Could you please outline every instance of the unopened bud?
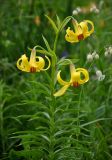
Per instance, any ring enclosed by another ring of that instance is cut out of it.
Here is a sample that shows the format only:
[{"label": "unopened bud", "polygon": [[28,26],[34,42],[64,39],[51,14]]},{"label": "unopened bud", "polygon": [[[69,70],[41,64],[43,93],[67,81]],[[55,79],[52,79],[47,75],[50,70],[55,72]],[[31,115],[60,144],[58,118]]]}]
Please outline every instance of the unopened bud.
[{"label": "unopened bud", "polygon": [[79,12],[81,12],[81,8],[79,7],[78,7],[75,9]]},{"label": "unopened bud", "polygon": [[109,55],[108,51],[106,50],[104,54],[106,58],[107,57],[109,56]]},{"label": "unopened bud", "polygon": [[97,69],[96,74],[98,77],[102,76],[102,73],[99,69],[98,71]]},{"label": "unopened bud", "polygon": [[110,54],[112,55],[112,47],[109,47],[108,49]]},{"label": "unopened bud", "polygon": [[103,81],[105,79],[105,75],[100,76],[98,77],[98,81]]},{"label": "unopened bud", "polygon": [[77,10],[73,10],[72,14],[74,15],[78,15],[78,11]]},{"label": "unopened bud", "polygon": [[92,55],[94,58],[96,54],[97,54],[95,50],[92,54]]},{"label": "unopened bud", "polygon": [[93,60],[93,56],[90,54],[87,55],[87,60],[88,62],[92,62]]},{"label": "unopened bud", "polygon": [[98,70],[97,69],[96,74],[98,81],[103,81],[105,77],[105,74],[104,76],[100,70]]},{"label": "unopened bud", "polygon": [[93,57],[97,60],[99,59],[99,55],[97,54]]}]

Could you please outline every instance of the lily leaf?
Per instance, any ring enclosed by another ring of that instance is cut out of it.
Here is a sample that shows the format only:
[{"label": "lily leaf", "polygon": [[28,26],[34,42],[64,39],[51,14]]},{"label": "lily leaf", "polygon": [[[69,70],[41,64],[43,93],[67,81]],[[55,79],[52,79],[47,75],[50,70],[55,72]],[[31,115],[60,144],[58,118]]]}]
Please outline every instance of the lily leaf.
[{"label": "lily leaf", "polygon": [[52,51],[48,42],[46,38],[42,35],[42,37],[47,48],[50,53],[52,52]]},{"label": "lily leaf", "polygon": [[58,65],[68,65],[72,63],[76,63],[80,60],[78,59],[66,59],[62,58],[59,62],[58,60]]},{"label": "lily leaf", "polygon": [[72,16],[69,16],[65,18],[61,24],[59,30],[60,31],[65,27],[67,23],[71,20]]},{"label": "lily leaf", "polygon": [[49,16],[45,15],[45,16],[49,21],[53,28],[56,34],[57,34],[58,30],[58,29],[55,23],[54,22]]},{"label": "lily leaf", "polygon": [[60,27],[61,23],[60,19],[59,19],[58,15],[56,15],[57,19],[57,23],[58,29]]},{"label": "lily leaf", "polygon": [[[40,49],[36,49],[36,52],[44,54],[51,56],[50,52],[49,52],[39,45],[38,45],[35,47]],[[32,51],[32,49],[28,47],[29,50]]]}]

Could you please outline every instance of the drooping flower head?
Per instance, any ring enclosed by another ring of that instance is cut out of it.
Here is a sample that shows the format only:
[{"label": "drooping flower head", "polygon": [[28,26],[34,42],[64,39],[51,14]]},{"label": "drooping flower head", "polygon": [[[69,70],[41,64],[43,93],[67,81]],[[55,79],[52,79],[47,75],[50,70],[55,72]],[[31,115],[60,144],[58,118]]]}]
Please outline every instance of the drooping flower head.
[{"label": "drooping flower head", "polygon": [[36,55],[36,51],[35,47],[34,47],[31,52],[30,59],[28,62],[28,57],[26,57],[26,54],[24,54],[21,56],[22,57],[18,59],[17,64],[17,68],[21,70],[22,71],[35,73],[34,72],[46,71],[45,70],[49,69],[51,63],[50,62],[49,58],[46,56],[45,57],[48,61],[48,66],[47,68],[43,68],[45,67],[45,61],[43,57],[37,56]]},{"label": "drooping flower head", "polygon": [[[72,43],[75,43],[85,39],[86,38],[91,35],[94,31],[94,26],[93,22],[89,20],[85,20],[79,23],[75,20],[73,20],[73,24],[75,32],[72,30],[71,31],[69,26],[68,29],[67,28],[65,38],[68,42]],[[89,26],[90,24],[91,28],[89,30]]]},{"label": "drooping flower head", "polygon": [[103,81],[105,79],[105,75],[101,73],[103,72],[100,70],[96,70],[96,79],[99,81]]},{"label": "drooping flower head", "polygon": [[64,86],[58,91],[54,94],[55,97],[63,95],[68,88],[68,87],[73,86],[73,87],[77,87],[82,84],[86,83],[89,79],[89,74],[87,70],[83,68],[79,68],[75,69],[75,67],[72,63],[70,66],[70,70],[71,78],[69,82],[67,82],[63,80],[62,79],[60,75],[61,71],[58,72],[57,77],[58,82],[62,85]]}]

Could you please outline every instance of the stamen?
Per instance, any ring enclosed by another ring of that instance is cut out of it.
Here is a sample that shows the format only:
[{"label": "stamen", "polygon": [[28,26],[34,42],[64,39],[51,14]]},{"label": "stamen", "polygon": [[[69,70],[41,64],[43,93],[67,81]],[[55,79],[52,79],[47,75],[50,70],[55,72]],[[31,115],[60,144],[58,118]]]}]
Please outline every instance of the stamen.
[{"label": "stamen", "polygon": [[83,40],[84,38],[83,34],[79,34],[81,35],[78,35],[78,40]]},{"label": "stamen", "polygon": [[31,74],[32,73],[36,72],[36,68],[35,67],[31,67],[30,70]]},{"label": "stamen", "polygon": [[79,83],[77,82],[73,82],[73,87],[79,87]]}]

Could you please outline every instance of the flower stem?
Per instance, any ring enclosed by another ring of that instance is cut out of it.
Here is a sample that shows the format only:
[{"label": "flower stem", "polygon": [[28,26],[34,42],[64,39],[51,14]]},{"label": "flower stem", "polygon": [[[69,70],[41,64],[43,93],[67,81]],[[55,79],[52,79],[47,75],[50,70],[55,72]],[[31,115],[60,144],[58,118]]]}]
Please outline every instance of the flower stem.
[{"label": "flower stem", "polygon": [[52,87],[51,85],[52,89],[51,93],[54,98],[53,94],[54,92],[55,79],[56,65],[57,58],[56,53],[57,42],[59,35],[57,32],[54,43],[53,53],[54,53],[51,59],[52,61],[51,69],[51,73]]},{"label": "flower stem", "polygon": [[51,99],[52,99],[50,107],[50,114],[51,112],[50,119],[50,135],[49,139],[50,137],[49,152],[49,160],[54,160],[54,155],[55,157],[54,153],[55,139],[54,135],[55,133],[55,113],[54,115],[56,105],[55,100],[55,98],[53,94],[54,94],[55,79],[56,67],[56,63],[57,59],[56,55],[56,51],[58,36],[58,34],[56,34],[55,41],[54,41],[53,56],[51,58],[51,62],[52,60],[51,65],[51,83],[52,81],[51,86]]}]

